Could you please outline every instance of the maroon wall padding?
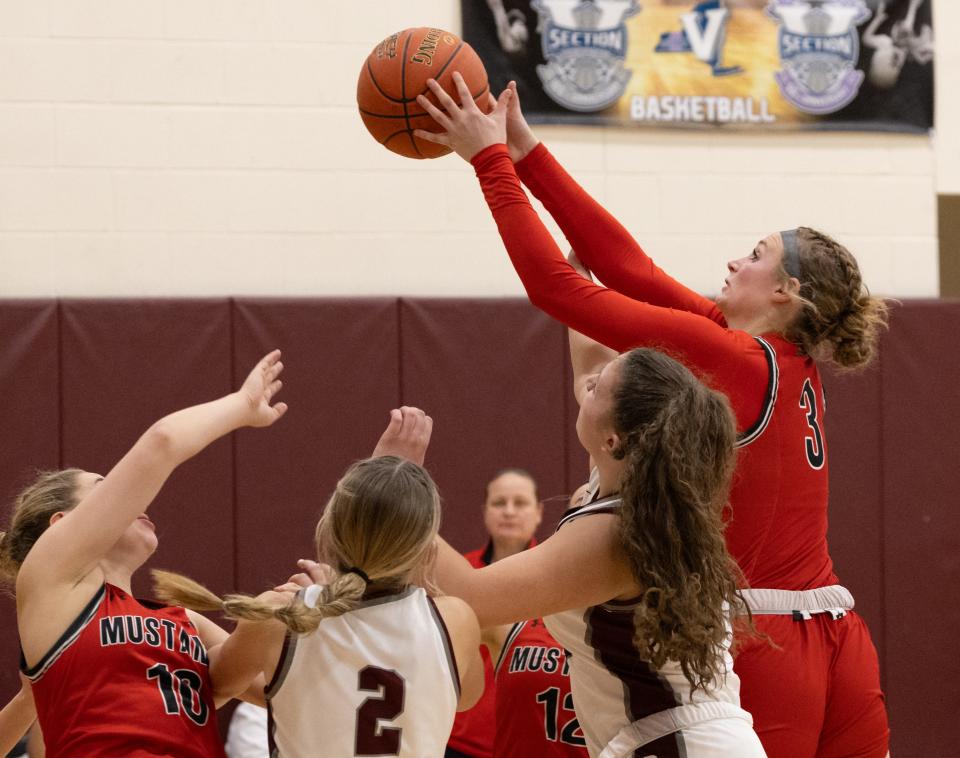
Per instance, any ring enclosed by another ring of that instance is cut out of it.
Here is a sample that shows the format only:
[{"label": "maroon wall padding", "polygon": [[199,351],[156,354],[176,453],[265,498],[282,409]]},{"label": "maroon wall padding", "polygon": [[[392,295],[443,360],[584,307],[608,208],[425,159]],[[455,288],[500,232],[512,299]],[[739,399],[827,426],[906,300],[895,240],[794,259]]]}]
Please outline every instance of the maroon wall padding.
[{"label": "maroon wall padding", "polygon": [[883,594],[883,536],[882,439],[881,372],[879,366],[874,365],[863,371],[855,373],[839,373],[829,370],[823,371],[826,406],[824,417],[824,432],[828,441],[828,462],[830,473],[829,545],[835,571],[842,584],[850,589],[856,599],[856,609],[866,620],[882,662],[884,653]]},{"label": "maroon wall padding", "polygon": [[[0,416],[3,420],[0,490],[8,501],[34,467],[72,465],[105,473],[155,419],[182,407],[214,398],[236,388],[261,354],[276,346],[284,349],[287,417],[271,430],[245,430],[218,442],[175,472],[152,508],[162,546],[152,563],[185,571],[216,589],[258,590],[290,575],[295,557],[313,555],[312,534],[319,511],[347,464],[370,453],[392,408],[404,403],[423,406],[435,419],[435,434],[426,462],[445,496],[444,534],[461,550],[483,542],[479,508],[486,479],[502,466],[526,466],[540,481],[542,496],[553,497],[542,535],[549,533],[565,498],[586,476],[585,458],[577,442],[565,330],[521,300],[383,299],[335,300],[0,301]],[[840,580],[850,587],[878,645],[890,710],[893,755],[953,755],[959,738],[954,708],[960,700],[960,608],[953,589],[960,583],[960,392],[960,355],[954,346],[960,329],[960,302],[920,302],[895,308],[879,366],[861,374],[825,375],[831,480],[831,550]],[[10,601],[0,602],[0,701],[15,691],[16,632]]]},{"label": "maroon wall padding", "polygon": [[[228,301],[141,300],[115,301],[63,301],[62,306],[62,463],[105,474],[155,420],[178,409],[217,398],[231,391],[231,333],[230,310]],[[230,557],[233,551],[233,484],[230,440],[220,440],[175,471],[150,508],[150,517],[155,521],[160,547],[148,565],[182,570],[217,591],[232,588],[234,579]],[[149,589],[149,574],[140,571],[134,590],[145,594]]]},{"label": "maroon wall padding", "polygon": [[886,681],[893,734],[891,754],[915,756],[957,755],[959,734],[956,703],[960,702],[960,656],[957,651],[960,634],[960,605],[957,589],[960,579],[960,365],[956,342],[960,329],[960,303],[925,302],[895,308],[883,358],[883,423],[884,565],[887,648]]},{"label": "maroon wall padding", "polygon": [[[566,402],[563,379],[568,370],[564,329],[524,301],[500,299],[476,300],[401,300],[401,382],[403,403],[425,408],[434,420],[434,434],[426,462],[440,489],[444,502],[443,533],[458,550],[469,550],[483,545],[487,541],[480,514],[486,483],[502,467],[518,467],[528,470],[538,482],[542,499],[568,494],[570,485],[566,478],[567,438],[565,432]],[[563,506],[561,501],[551,500],[539,536],[549,535]]]},{"label": "maroon wall padding", "polygon": [[[59,349],[58,304],[53,301],[22,301],[5,303],[0,309],[0,415],[3,421],[0,436],[0,502],[7,504],[33,478],[36,468],[56,469],[60,466],[59,382]],[[3,701],[19,687],[17,672],[19,661],[14,604],[6,598],[0,598],[0,691]],[[0,530],[4,530],[8,522],[5,508]]]},{"label": "maroon wall padding", "polygon": [[315,558],[314,529],[320,513],[340,477],[351,462],[369,456],[387,423],[389,411],[400,404],[398,346],[398,304],[396,299],[355,299],[351,300],[296,301],[240,300],[234,305],[235,347],[234,373],[238,384],[262,354],[278,346],[282,349],[284,387],[278,397],[289,404],[290,412],[269,430],[243,430],[236,435],[237,583],[244,590],[258,591],[285,580],[294,572],[296,558]]}]

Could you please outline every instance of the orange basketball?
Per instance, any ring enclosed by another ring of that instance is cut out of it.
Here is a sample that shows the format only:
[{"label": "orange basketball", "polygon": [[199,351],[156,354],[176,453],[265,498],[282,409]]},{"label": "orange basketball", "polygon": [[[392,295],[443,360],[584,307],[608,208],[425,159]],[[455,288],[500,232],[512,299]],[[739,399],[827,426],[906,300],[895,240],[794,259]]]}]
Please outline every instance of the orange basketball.
[{"label": "orange basketball", "polygon": [[459,103],[459,98],[451,75],[457,70],[463,77],[478,106],[485,112],[489,111],[487,74],[481,60],[472,47],[450,32],[435,28],[423,27],[408,29],[392,35],[377,45],[367,58],[360,73],[357,89],[357,100],[362,121],[375,139],[390,150],[404,156],[418,159],[439,157],[450,152],[450,148],[413,137],[413,129],[440,132],[444,130],[416,103],[417,94],[426,94],[436,106],[436,100],[425,84],[432,77]]}]

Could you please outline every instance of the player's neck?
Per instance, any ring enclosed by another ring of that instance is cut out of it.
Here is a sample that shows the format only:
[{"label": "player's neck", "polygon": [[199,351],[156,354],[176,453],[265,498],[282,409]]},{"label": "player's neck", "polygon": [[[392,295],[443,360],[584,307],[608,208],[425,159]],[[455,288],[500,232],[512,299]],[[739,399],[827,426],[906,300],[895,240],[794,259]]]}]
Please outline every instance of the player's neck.
[{"label": "player's neck", "polygon": [[100,567],[103,573],[105,582],[119,588],[132,595],[132,577],[133,571],[128,567],[118,562],[105,559],[100,562]]},{"label": "player's neck", "polygon": [[529,541],[501,540],[494,541],[491,559],[491,564],[525,550],[529,544]]}]

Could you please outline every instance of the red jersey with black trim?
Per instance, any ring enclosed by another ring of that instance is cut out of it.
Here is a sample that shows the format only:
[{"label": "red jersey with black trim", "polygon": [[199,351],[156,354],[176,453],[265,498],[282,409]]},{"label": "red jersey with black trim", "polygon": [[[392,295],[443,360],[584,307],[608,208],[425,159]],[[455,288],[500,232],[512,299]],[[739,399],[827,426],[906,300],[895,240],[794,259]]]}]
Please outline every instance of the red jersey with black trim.
[{"label": "red jersey with black trim", "polygon": [[[506,248],[533,304],[564,324],[620,352],[642,346],[660,349],[682,361],[711,386],[726,394],[736,415],[740,437],[740,455],[731,496],[732,517],[726,535],[729,548],[751,587],[803,590],[837,583],[827,548],[827,467],[822,386],[815,362],[778,334],[755,336],[729,327],[715,304],[670,278],[656,267],[626,230],[564,171],[541,143],[514,168],[505,145],[498,144],[481,151],[471,159]],[[608,287],[590,282],[572,268],[534,210],[520,184],[520,178],[549,211],[580,258]]]},{"label": "red jersey with black trim", "polygon": [[496,735],[494,745],[494,758],[527,758],[532,755],[547,758],[571,757],[586,758],[588,754],[584,737],[574,709],[570,683],[568,654],[549,632],[541,619],[516,623],[509,632],[495,669],[497,693],[496,708]]},{"label": "red jersey with black trim", "polygon": [[99,756],[142,758],[165,756],[180,758],[223,758],[224,753],[217,727],[206,651],[196,629],[183,609],[141,602],[114,585],[104,584],[48,653],[33,668],[22,667],[31,684],[48,755],[52,758],[89,758]]}]

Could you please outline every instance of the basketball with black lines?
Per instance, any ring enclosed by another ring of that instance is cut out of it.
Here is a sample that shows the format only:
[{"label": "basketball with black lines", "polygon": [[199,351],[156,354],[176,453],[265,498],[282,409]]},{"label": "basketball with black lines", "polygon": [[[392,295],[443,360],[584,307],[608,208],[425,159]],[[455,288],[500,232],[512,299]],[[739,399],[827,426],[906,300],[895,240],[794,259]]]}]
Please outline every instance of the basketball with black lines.
[{"label": "basketball with black lines", "polygon": [[455,34],[437,28],[422,27],[408,29],[392,35],[377,45],[367,58],[360,73],[357,89],[358,108],[365,126],[378,142],[394,152],[404,156],[418,159],[439,157],[451,151],[447,147],[416,138],[413,133],[416,128],[437,133],[444,130],[420,107],[416,99],[419,94],[427,95],[436,106],[436,99],[427,87],[427,80],[433,78],[459,103],[459,98],[452,76],[456,70],[462,75],[477,105],[485,112],[490,110],[488,80],[484,65],[475,51]]}]

